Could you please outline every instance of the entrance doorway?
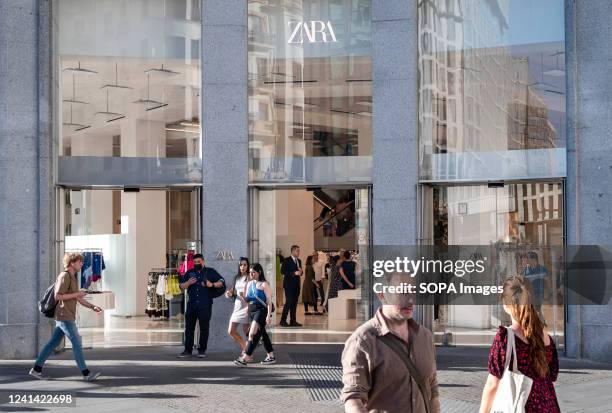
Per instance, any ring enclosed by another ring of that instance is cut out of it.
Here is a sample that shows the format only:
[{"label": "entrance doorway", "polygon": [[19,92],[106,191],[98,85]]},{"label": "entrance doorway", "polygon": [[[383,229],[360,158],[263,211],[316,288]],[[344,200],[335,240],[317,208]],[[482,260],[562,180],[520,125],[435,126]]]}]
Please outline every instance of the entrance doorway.
[{"label": "entrance doorway", "polygon": [[89,348],[135,346],[182,345],[184,330],[184,297],[178,286],[178,275],[189,266],[191,254],[201,251],[201,201],[199,188],[161,189],[109,189],[57,188],[58,230],[58,264],[65,252],[76,252],[84,255],[84,266],[79,276],[80,288],[89,291],[86,299],[106,310],[101,317],[80,307],[77,314],[77,322],[84,346]]},{"label": "entrance doorway", "polygon": [[[343,343],[354,330],[369,317],[371,310],[369,266],[370,248],[370,222],[371,212],[370,188],[312,188],[272,189],[250,188],[250,227],[249,248],[252,261],[261,263],[272,286],[277,310],[270,330],[273,341],[277,343],[306,343],[318,344]],[[279,327],[284,301],[282,262],[290,256],[293,244],[299,246],[304,275],[301,279],[301,293],[298,301],[297,320],[303,327]],[[344,275],[355,276],[354,290],[341,283],[340,267]],[[313,279],[323,286],[323,295],[316,287],[312,289]]]},{"label": "entrance doorway", "polygon": [[[561,347],[564,342],[564,301],[561,287],[564,275],[563,244],[564,219],[563,202],[563,182],[551,181],[490,184],[422,187],[424,217],[427,210],[431,213],[429,220],[423,220],[427,227],[422,229],[424,241],[439,246],[455,245],[474,246],[488,245],[498,279],[502,281],[513,274],[521,274],[529,278],[537,274],[543,281],[541,295],[542,305],[538,307],[550,333]],[[437,342],[456,345],[489,345],[499,325],[508,323],[509,319],[499,304],[489,306],[447,305],[442,302],[435,302],[431,312],[433,321],[432,326]]]}]

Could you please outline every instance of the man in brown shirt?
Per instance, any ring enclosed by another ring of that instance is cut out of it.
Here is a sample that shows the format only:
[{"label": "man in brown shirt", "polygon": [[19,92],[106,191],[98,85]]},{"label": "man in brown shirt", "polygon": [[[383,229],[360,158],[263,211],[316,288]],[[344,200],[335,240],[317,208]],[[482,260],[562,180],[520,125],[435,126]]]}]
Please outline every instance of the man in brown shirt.
[{"label": "man in brown shirt", "polygon": [[56,325],[49,340],[39,353],[34,365],[29,374],[38,379],[46,378],[42,372],[42,368],[54,349],[60,344],[62,339],[66,337],[71,341],[74,357],[85,381],[95,381],[101,374],[97,372],[90,372],[84,360],[81,337],[76,324],[76,308],[78,303],[101,315],[103,310],[85,300],[86,292],[79,289],[79,282],[77,275],[83,266],[83,258],[80,254],[72,253],[66,253],[63,260],[65,270],[59,274],[55,283],[54,296],[56,303],[55,314]]},{"label": "man in brown shirt", "polygon": [[[346,342],[342,356],[343,374],[343,387],[341,396],[346,412],[390,412],[417,413],[426,412],[425,398],[429,404],[431,413],[437,413],[441,410],[439,403],[434,342],[432,332],[412,320],[415,298],[407,294],[379,294],[382,305],[374,317],[357,329]],[[411,376],[407,367],[400,356],[390,347],[381,341],[380,337],[391,335],[402,344],[423,380],[425,394],[422,395],[416,380]],[[392,277],[393,284],[398,284],[400,277]]]}]

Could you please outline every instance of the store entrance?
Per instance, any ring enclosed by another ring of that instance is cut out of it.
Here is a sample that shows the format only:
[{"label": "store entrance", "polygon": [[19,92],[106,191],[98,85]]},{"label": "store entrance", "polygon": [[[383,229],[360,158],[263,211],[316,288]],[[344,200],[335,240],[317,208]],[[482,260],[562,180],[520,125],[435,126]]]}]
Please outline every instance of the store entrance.
[{"label": "store entrance", "polygon": [[[279,189],[250,188],[250,237],[249,248],[251,261],[261,263],[272,286],[277,310],[273,321],[272,338],[275,343],[328,344],[343,343],[354,330],[370,316],[371,308],[369,265],[371,188],[322,188]],[[301,280],[301,290],[297,310],[297,320],[303,327],[279,327],[285,296],[283,288],[282,261],[290,256],[293,244],[299,246],[304,275]],[[354,290],[342,285],[340,267],[344,274],[353,273],[355,277]],[[313,282],[317,280],[323,291],[317,289]]]},{"label": "store entrance", "polygon": [[161,189],[107,189],[57,188],[58,230],[58,264],[65,252],[78,252],[84,256],[84,266],[79,276],[80,288],[88,291],[87,300],[105,309],[102,317],[80,308],[77,314],[77,323],[85,348],[135,346],[182,345],[184,330],[184,297],[178,286],[178,276],[189,264],[189,256],[201,250],[201,200],[199,188]]}]

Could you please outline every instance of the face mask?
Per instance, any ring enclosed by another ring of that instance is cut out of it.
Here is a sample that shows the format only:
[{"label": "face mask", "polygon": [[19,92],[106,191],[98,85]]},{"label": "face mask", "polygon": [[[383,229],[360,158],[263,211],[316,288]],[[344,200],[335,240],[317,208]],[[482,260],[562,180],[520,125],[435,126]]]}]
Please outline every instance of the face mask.
[{"label": "face mask", "polygon": [[194,268],[197,271],[201,271],[203,267],[204,266],[200,264],[196,264],[195,263]]}]

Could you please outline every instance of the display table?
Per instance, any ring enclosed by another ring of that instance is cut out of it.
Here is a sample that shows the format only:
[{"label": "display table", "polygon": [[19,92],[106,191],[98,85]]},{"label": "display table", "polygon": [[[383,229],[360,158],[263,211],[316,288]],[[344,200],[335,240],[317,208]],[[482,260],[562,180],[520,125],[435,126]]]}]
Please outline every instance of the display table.
[{"label": "display table", "polygon": [[347,290],[342,290],[338,291],[338,297],[329,299],[329,319],[344,320],[356,318],[357,301],[361,299],[361,289],[349,289]]},{"label": "display table", "polygon": [[[82,306],[78,305],[77,312],[77,324],[79,328],[98,327],[104,327],[104,315],[95,313],[95,312]],[[115,309],[115,294],[110,291],[104,291],[99,293],[85,295],[85,300],[92,304],[101,308],[105,311]]]}]

